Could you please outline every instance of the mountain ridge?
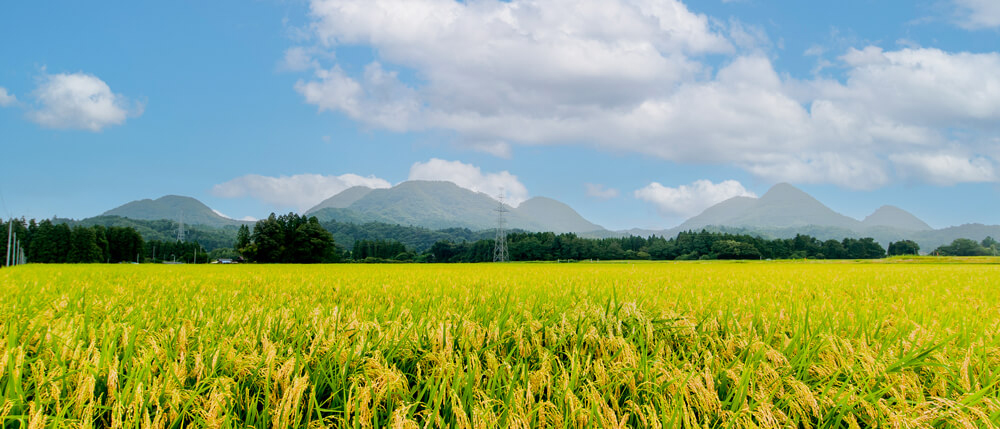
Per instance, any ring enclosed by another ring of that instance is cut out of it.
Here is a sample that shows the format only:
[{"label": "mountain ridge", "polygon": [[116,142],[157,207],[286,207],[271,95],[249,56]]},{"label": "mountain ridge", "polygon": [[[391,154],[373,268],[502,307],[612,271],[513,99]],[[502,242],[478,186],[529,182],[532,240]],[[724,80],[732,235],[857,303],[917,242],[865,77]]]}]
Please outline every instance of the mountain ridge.
[{"label": "mountain ridge", "polygon": [[164,219],[183,222],[187,224],[204,225],[218,227],[230,225],[239,225],[249,223],[222,216],[199,200],[191,197],[175,195],[166,195],[154,200],[150,199],[135,200],[104,212],[99,216],[115,216],[143,220],[159,220]]},{"label": "mountain ridge", "polygon": [[[350,188],[305,211],[323,220],[354,221],[373,221],[440,229],[452,227],[475,229],[490,229],[496,226],[496,212],[499,202],[487,194],[466,189],[446,181],[406,181],[392,187],[361,191]],[[533,197],[517,206],[505,205],[507,227],[532,231],[573,232],[584,232],[604,230],[604,228],[587,220],[568,205],[548,197]],[[344,193],[363,194],[358,198]]]},{"label": "mountain ridge", "polygon": [[[734,197],[707,208],[676,227],[662,230],[633,228],[629,230],[611,231],[589,221],[565,203],[546,197],[534,197],[515,207],[507,205],[507,228],[530,231],[573,232],[585,237],[601,238],[628,235],[659,235],[671,237],[682,231],[702,229],[753,234],[773,238],[790,238],[797,234],[807,234],[823,240],[834,239],[872,237],[884,245],[891,241],[910,239],[918,242],[926,252],[957,238],[969,238],[979,241],[987,236],[1000,237],[1000,225],[970,224],[934,229],[914,215],[898,207],[884,204],[862,221],[840,214],[805,192],[788,183],[778,183],[760,197]],[[360,187],[348,188],[307,210],[305,214],[319,218],[362,225],[371,222],[395,225],[408,225],[432,229],[464,228],[475,231],[495,228],[498,202],[489,195],[462,188],[450,182],[428,181],[407,181],[390,188],[375,189]],[[106,212],[101,215],[148,220],[179,220],[181,212],[185,223],[219,227],[252,223],[225,218],[195,198],[168,195],[154,200],[148,199],[133,201]]]}]

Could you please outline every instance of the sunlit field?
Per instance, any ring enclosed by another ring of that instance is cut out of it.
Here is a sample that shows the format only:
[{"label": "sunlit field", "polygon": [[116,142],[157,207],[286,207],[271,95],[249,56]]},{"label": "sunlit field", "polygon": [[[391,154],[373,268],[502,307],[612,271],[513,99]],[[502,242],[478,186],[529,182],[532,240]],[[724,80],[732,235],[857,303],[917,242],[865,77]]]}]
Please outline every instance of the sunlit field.
[{"label": "sunlit field", "polygon": [[784,262],[710,263],[255,266],[29,266],[0,270],[0,417],[4,427],[170,427],[356,427],[361,428],[488,427],[845,427],[993,427],[1000,424],[1000,266],[997,259],[952,260],[920,259],[915,262],[843,263]]}]

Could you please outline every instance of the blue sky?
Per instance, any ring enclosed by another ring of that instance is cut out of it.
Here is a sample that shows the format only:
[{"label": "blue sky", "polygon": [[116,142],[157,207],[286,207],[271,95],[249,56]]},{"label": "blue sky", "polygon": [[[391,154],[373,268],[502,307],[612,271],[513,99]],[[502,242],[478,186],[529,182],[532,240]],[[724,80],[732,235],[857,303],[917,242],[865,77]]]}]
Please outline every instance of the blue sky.
[{"label": "blue sky", "polygon": [[305,208],[350,185],[389,186],[411,178],[452,180],[468,188],[491,193],[503,187],[514,201],[544,195],[567,202],[590,220],[610,228],[670,228],[714,202],[737,195],[762,195],[774,182],[792,182],[843,214],[862,218],[883,204],[898,205],[937,227],[973,222],[997,224],[1000,206],[1000,4],[990,0],[792,2],[788,1],[565,0],[535,1],[366,0],[258,1],[96,2],[9,2],[0,7],[0,189],[4,212],[31,217],[89,217],[132,200],[172,194],[189,195],[236,219]]}]

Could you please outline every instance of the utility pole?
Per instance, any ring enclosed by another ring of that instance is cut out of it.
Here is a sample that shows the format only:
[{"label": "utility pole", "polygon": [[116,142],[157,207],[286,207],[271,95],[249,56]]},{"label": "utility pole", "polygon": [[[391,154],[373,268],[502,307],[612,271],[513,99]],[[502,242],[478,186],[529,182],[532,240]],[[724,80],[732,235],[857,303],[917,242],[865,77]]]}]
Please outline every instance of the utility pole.
[{"label": "utility pole", "polygon": [[13,229],[12,231],[13,223],[13,218],[8,220],[9,228],[8,235],[6,262],[5,266],[11,266],[12,248],[13,241],[12,239]]},{"label": "utility pole", "polygon": [[494,210],[497,214],[497,221],[494,252],[493,262],[509,262],[509,256],[506,239],[505,222],[505,213],[509,212],[504,203],[504,196],[503,189],[501,189],[498,199],[498,206]]}]

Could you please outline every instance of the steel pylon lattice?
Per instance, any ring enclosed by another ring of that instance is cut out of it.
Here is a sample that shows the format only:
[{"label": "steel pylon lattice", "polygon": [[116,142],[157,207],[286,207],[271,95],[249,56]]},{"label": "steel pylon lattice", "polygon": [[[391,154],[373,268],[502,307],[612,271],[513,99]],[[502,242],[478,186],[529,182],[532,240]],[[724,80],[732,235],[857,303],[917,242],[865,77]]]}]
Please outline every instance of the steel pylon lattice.
[{"label": "steel pylon lattice", "polygon": [[494,210],[497,214],[497,220],[493,262],[509,262],[509,254],[507,245],[505,225],[506,226],[505,212],[506,213],[510,212],[504,202],[504,195],[502,189],[498,197],[498,205]]}]

